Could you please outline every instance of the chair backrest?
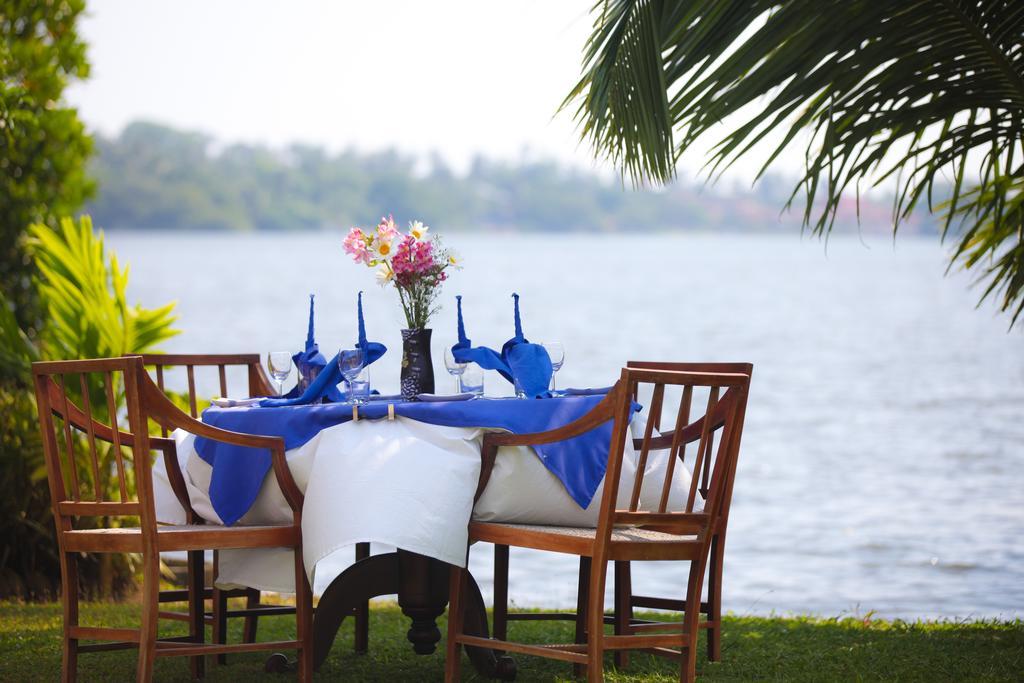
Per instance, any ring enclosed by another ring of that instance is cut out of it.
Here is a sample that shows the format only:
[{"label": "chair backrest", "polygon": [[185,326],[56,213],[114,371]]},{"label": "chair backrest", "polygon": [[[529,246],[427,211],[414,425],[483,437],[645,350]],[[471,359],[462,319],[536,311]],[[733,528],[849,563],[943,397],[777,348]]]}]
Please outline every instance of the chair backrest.
[{"label": "chair backrest", "polygon": [[[157,385],[161,391],[168,392],[172,384],[182,386],[188,401],[188,412],[193,418],[198,417],[198,407],[201,396],[198,382],[212,386],[207,380],[212,379],[212,372],[216,367],[216,378],[220,396],[238,397],[240,392],[229,394],[229,377],[240,373],[230,371],[242,369],[245,380],[245,397],[275,395],[268,378],[261,364],[259,354],[142,354],[144,365],[152,370]],[[197,377],[197,368],[208,373],[209,377]],[[242,382],[237,380],[232,389],[242,386]],[[185,376],[181,378],[182,370]]]},{"label": "chair backrest", "polygon": [[[615,420],[598,525],[598,538],[607,541],[614,526],[631,525],[699,537],[708,540],[728,514],[752,369],[749,364],[685,364],[657,363],[632,362],[622,373],[614,392]],[[638,396],[649,397],[650,404],[643,435],[634,441],[638,459],[633,482],[620,481],[626,440],[630,435],[630,424]],[[651,452],[668,449],[668,461],[665,469],[655,469],[661,481],[653,482],[661,491],[656,509],[643,511],[639,503]],[[696,443],[689,488],[680,509],[669,509],[675,470],[682,465],[688,445]],[[631,485],[628,508],[617,509],[619,487]],[[663,411],[675,415],[673,428],[665,433],[659,429]],[[673,411],[664,410],[670,402],[677,403]],[[698,493],[704,504],[698,507]]]},{"label": "chair backrest", "polygon": [[[672,362],[650,361],[628,361],[627,368],[666,370],[678,372],[743,374],[752,377],[753,365],[749,363],[731,362]],[[661,438],[653,439],[649,447],[650,452],[671,448],[671,431],[661,431],[663,403],[656,405],[651,405],[647,415],[647,422],[653,422],[654,434]],[[698,473],[694,471],[694,476],[700,475],[697,490],[704,499],[708,494],[709,459],[704,459],[704,468]],[[680,463],[684,463],[687,452],[686,444],[682,444],[677,453]],[[635,451],[642,451],[644,437],[633,438]],[[721,524],[727,519],[728,505],[720,520]],[[692,386],[689,399],[685,396],[686,388],[682,399],[692,401]],[[689,417],[689,406],[687,406],[685,418]],[[665,506],[665,498],[663,494],[662,505]],[[639,397],[634,392],[634,401]]]},{"label": "chair backrest", "polygon": [[54,515],[60,530],[70,530],[75,517],[139,517],[143,528],[155,528],[152,495],[151,459],[153,451],[163,451],[166,457],[175,457],[174,440],[148,436],[148,421],[139,381],[147,380],[140,356],[106,359],[39,362],[32,365],[45,461]]}]

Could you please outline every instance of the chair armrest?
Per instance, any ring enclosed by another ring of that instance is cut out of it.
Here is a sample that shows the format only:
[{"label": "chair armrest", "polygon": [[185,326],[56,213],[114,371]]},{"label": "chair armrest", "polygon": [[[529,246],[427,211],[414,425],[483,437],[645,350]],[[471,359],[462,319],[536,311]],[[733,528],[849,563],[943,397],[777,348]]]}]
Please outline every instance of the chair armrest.
[{"label": "chair armrest", "polygon": [[[659,431],[657,436],[652,436],[647,449],[654,451],[668,449],[672,447],[675,440],[679,439],[677,445],[685,445],[699,440],[703,433],[705,422],[709,419],[706,415],[685,426],[681,430]],[[714,431],[720,428],[724,423],[726,416],[737,399],[737,391],[730,387],[715,405],[711,414],[710,430]],[[634,449],[639,450],[643,447],[644,438],[635,438],[633,441]]]},{"label": "chair armrest", "polygon": [[143,370],[141,379],[142,393],[150,416],[167,429],[183,429],[189,433],[223,443],[253,448],[267,449],[271,452],[273,470],[281,491],[296,517],[296,524],[302,507],[304,497],[293,478],[285,457],[285,447],[283,439],[279,437],[255,435],[229,431],[207,424],[188,415],[174,405]]},{"label": "chair armrest", "polygon": [[518,434],[494,432],[485,434],[482,442],[481,453],[481,471],[477,489],[474,498],[474,504],[482,494],[491,476],[498,449],[503,446],[534,446],[563,441],[587,432],[614,418],[616,406],[621,402],[622,384],[618,381],[599,403],[582,417],[556,429],[526,434]]}]

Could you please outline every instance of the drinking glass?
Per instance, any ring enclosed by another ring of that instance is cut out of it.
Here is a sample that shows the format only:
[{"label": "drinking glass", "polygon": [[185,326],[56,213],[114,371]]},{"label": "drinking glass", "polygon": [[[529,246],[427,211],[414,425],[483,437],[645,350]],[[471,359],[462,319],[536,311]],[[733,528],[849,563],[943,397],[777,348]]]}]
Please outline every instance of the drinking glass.
[{"label": "drinking glass", "polygon": [[444,361],[447,372],[454,377],[457,392],[461,392],[460,385],[460,379],[469,364],[457,362],[454,357],[451,347],[445,347]]},{"label": "drinking glass", "polygon": [[458,378],[460,393],[472,393],[474,399],[483,397],[484,391],[484,374],[483,369],[474,364],[471,365],[467,364],[467,366]]},{"label": "drinking glass", "polygon": [[283,386],[284,382],[290,374],[292,366],[292,353],[285,351],[273,351],[268,353],[267,362],[269,373],[272,379],[276,381],[277,385],[277,392],[278,396],[283,395]]},{"label": "drinking glass", "polygon": [[371,390],[369,372],[368,368],[364,367],[360,372],[356,378],[348,382],[349,388],[349,397],[351,403],[362,405],[368,402]]},{"label": "drinking glass", "polygon": [[559,395],[556,385],[556,374],[563,364],[565,355],[564,347],[561,342],[554,341],[552,342],[542,342],[541,344],[548,353],[552,364],[552,369],[551,392],[554,397]]},{"label": "drinking glass", "polygon": [[365,366],[365,357],[361,349],[342,349],[339,353],[337,362],[348,387],[348,404],[355,404],[352,395],[352,384],[362,371]]}]

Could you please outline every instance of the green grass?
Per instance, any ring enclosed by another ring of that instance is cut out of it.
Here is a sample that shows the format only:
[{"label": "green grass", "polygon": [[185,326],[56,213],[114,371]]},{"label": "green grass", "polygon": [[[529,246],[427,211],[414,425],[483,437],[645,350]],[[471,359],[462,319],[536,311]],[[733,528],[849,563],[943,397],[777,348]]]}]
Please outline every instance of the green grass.
[{"label": "green grass", "polygon": [[[1024,681],[1024,622],[910,623],[860,619],[765,618],[727,617],[724,626],[722,663],[708,663],[701,649],[697,670],[709,681],[770,680],[803,681]],[[371,611],[370,652],[366,656],[352,653],[352,622],[347,619],[317,680],[374,681],[441,681],[443,673],[443,646],[433,656],[415,656],[404,637],[409,624],[394,604],[374,605]],[[60,605],[0,603],[0,681],[52,681],[58,679],[60,667]],[[134,677],[134,651],[80,654],[79,681],[128,681]],[[293,681],[293,675],[263,674],[264,654],[232,655],[228,667],[209,666],[207,681]],[[606,678],[611,681],[668,681],[676,679],[674,662],[634,653],[629,668],[615,672],[610,657],[606,660]],[[82,624],[132,627],[138,606],[132,604],[85,604]],[[572,680],[569,664],[516,655],[520,681]],[[541,642],[569,642],[572,625],[555,622],[512,622],[511,637]],[[287,617],[273,617],[260,620],[260,639],[290,638],[294,622]],[[157,680],[188,680],[188,665],[185,658],[158,659]],[[184,634],[184,624],[170,622],[161,630],[167,635]],[[478,680],[468,660],[464,660],[464,680]],[[240,621],[234,620],[232,638],[239,638]]]}]

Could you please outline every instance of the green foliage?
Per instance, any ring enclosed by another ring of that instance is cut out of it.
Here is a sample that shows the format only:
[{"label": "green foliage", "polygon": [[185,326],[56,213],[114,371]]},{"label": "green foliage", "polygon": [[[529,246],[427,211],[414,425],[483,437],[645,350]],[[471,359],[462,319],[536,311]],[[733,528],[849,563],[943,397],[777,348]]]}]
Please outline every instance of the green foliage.
[{"label": "green foliage", "polygon": [[[980,273],[985,297],[993,295],[1015,323],[1024,308],[1024,214],[1020,207],[1024,168],[1024,15],[1019,4],[1002,0],[922,0],[914,2],[869,2],[865,0],[608,0],[595,6],[595,27],[584,54],[584,76],[565,102],[576,102],[583,135],[636,182],[664,183],[674,176],[677,160],[701,139],[726,129],[707,162],[712,175],[745,157],[758,142],[775,145],[762,174],[785,148],[804,143],[796,138],[807,133],[805,174],[790,199],[804,193],[804,223],[820,234],[830,231],[847,191],[858,193],[862,184],[892,181],[897,187],[891,224],[898,229],[921,203],[932,209],[943,203],[946,231],[957,232],[960,241],[952,260]],[[939,191],[939,184],[951,182],[951,192]]]},{"label": "green foliage", "polygon": [[154,309],[145,309],[141,305],[129,306],[127,299],[128,269],[120,267],[115,254],[106,259],[102,232],[94,234],[90,217],[84,215],[77,224],[70,218],[61,219],[58,231],[39,223],[30,228],[29,249],[40,272],[39,293],[45,303],[47,315],[45,334],[46,351],[52,358],[104,358],[148,351],[177,332],[172,327],[174,303]]},{"label": "green foliage", "polygon": [[76,23],[85,6],[83,0],[0,0],[0,287],[15,312],[20,327],[33,335],[41,323],[32,285],[32,265],[19,238],[32,222],[52,221],[54,216],[72,214],[93,191],[93,185],[86,175],[86,162],[93,145],[74,109],[62,105],[62,94],[69,80],[88,76],[85,45],[76,34]]},{"label": "green foliage", "polygon": [[7,300],[2,291],[0,291],[0,383],[17,383],[27,387],[29,383],[29,374],[28,369],[31,362],[38,359],[38,352],[35,345],[25,332],[19,328],[13,308]]},{"label": "green foliage", "polygon": [[[102,233],[95,234],[88,216],[79,220],[62,219],[58,230],[39,224],[32,226],[26,248],[38,267],[37,287],[47,323],[34,343],[17,327],[14,314],[0,294],[0,489],[8,493],[0,497],[0,538],[4,538],[4,550],[0,557],[0,595],[42,597],[55,594],[59,575],[48,491],[33,394],[29,380],[31,360],[98,358],[147,352],[174,334],[173,303],[153,310],[128,304],[126,294],[128,271],[120,267],[115,256],[105,252]],[[123,558],[106,555],[87,559],[82,566],[82,587],[89,595],[108,596],[122,593],[133,584],[133,567]],[[111,449],[100,451],[100,472],[110,475],[100,485],[110,494],[116,490]],[[90,386],[90,404],[97,419],[107,420],[105,395],[101,386]],[[82,489],[91,489],[93,482],[90,468],[79,470]]]},{"label": "green foliage", "polygon": [[[437,156],[424,160],[391,152],[360,154],[348,150],[332,156],[317,148],[296,145],[280,152],[257,146],[233,145],[218,152],[211,138],[147,123],[132,123],[113,139],[97,136],[97,153],[92,167],[101,187],[98,196],[87,207],[98,223],[109,228],[181,230],[272,231],[352,227],[374,221],[385,211],[407,221],[416,218],[442,230],[593,232],[713,228],[728,230],[777,230],[780,208],[789,197],[789,183],[770,177],[753,191],[745,188],[722,192],[707,191],[681,181],[661,192],[625,192],[619,181],[567,169],[549,161],[502,162],[477,158],[465,174],[456,174]],[[862,205],[865,220],[882,226],[889,216],[885,200]],[[853,209],[839,215],[839,228],[857,228]],[[916,228],[935,232],[936,225],[920,221]],[[794,215],[789,221],[795,229],[800,223]]]},{"label": "green foliage", "polygon": [[[1024,666],[1024,623],[1019,621],[914,623],[861,619],[771,618],[726,616],[723,620],[723,660],[717,664],[706,661],[703,631],[696,661],[700,681],[919,681],[923,683],[1019,680]],[[356,682],[371,681],[440,681],[444,671],[444,640],[432,656],[415,655],[405,636],[410,623],[394,603],[374,602],[370,610],[370,646],[367,654],[354,654],[351,619],[346,619],[316,680]],[[60,605],[0,604],[0,671],[5,679],[21,681],[51,681],[60,677]],[[605,659],[605,681],[678,682],[678,662],[634,651],[627,669],[616,670],[610,654]],[[79,656],[83,680],[126,680],[134,676],[136,652],[130,650]],[[231,655],[229,667],[207,667],[209,682],[246,680],[276,683],[283,680],[280,674],[264,673],[265,653]],[[510,637],[536,643],[572,643],[574,625],[563,621],[515,621],[510,624]],[[514,654],[519,681],[574,681],[569,663]],[[131,627],[138,625],[138,604],[84,604],[82,617],[106,626]],[[294,637],[293,617],[261,617],[259,629],[260,640],[284,640]],[[177,680],[187,676],[188,664],[186,658],[166,657],[157,659],[155,677],[159,680]],[[161,635],[185,635],[185,624],[161,620]],[[228,642],[240,642],[242,619],[230,620]],[[463,654],[463,681],[481,681],[467,658]],[[665,618],[665,614],[638,613],[637,617]],[[447,626],[443,616],[437,621],[443,635]]]}]

